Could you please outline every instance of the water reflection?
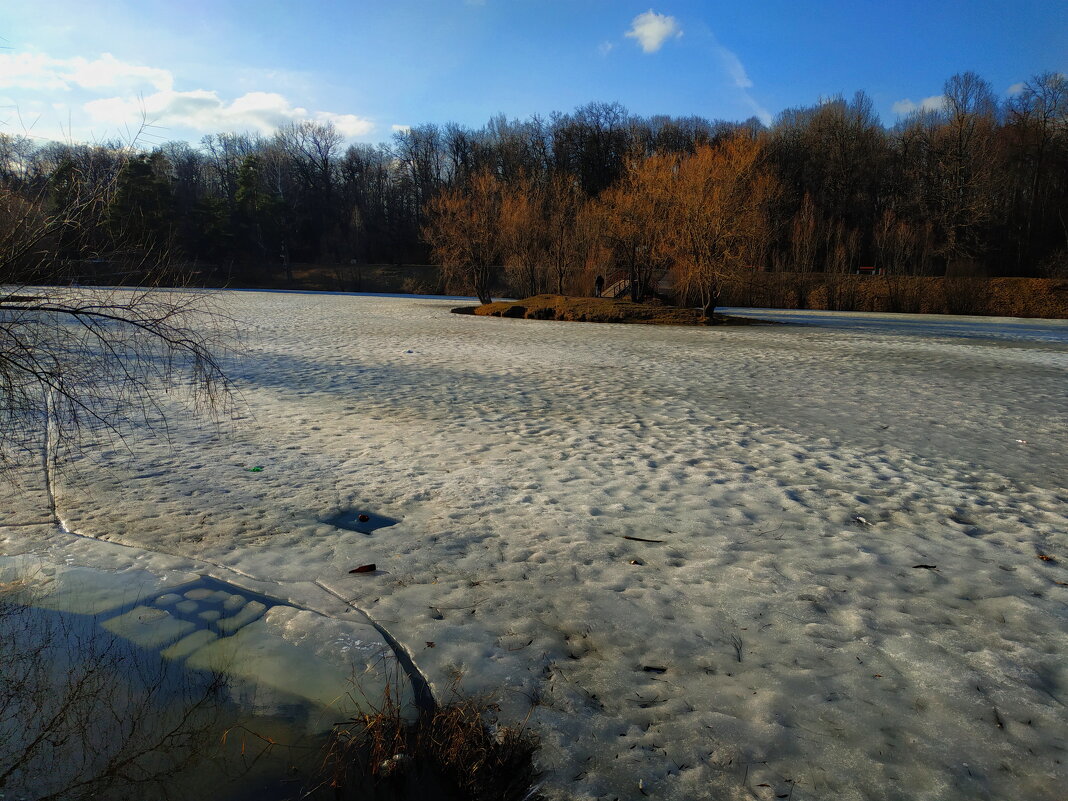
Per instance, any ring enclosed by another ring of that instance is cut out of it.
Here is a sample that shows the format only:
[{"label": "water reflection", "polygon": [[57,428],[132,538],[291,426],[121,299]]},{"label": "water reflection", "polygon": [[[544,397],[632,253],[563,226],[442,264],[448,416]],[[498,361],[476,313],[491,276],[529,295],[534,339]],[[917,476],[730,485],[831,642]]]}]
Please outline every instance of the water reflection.
[{"label": "water reflection", "polygon": [[273,609],[284,622],[306,612],[206,577],[149,594],[90,592],[94,577],[107,584],[107,573],[70,567],[60,590],[30,576],[0,581],[0,798],[13,799],[209,798],[236,801],[310,797],[331,725],[354,701],[337,687],[349,687],[348,676],[301,648],[269,633],[265,616]]}]

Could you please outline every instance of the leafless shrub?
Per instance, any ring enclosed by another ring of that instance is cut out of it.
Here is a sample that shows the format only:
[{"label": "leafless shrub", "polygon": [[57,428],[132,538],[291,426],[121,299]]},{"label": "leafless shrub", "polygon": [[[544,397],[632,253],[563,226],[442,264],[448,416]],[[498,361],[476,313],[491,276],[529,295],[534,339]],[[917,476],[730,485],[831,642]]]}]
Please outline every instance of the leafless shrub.
[{"label": "leafless shrub", "polygon": [[379,708],[358,712],[350,721],[336,726],[323,765],[324,785],[334,789],[336,799],[411,799],[434,798],[473,801],[534,801],[540,797],[535,784],[537,773],[532,761],[538,742],[528,729],[500,725],[494,717],[494,706],[484,700],[458,696],[450,703],[417,713],[416,718],[406,717],[398,688],[388,689]]}]

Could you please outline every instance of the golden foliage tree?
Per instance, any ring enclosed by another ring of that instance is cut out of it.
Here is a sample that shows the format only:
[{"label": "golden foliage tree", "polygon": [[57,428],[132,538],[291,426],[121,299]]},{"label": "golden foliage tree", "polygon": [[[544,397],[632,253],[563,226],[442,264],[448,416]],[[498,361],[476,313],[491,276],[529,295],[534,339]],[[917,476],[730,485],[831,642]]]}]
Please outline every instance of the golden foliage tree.
[{"label": "golden foliage tree", "polygon": [[487,170],[474,174],[466,185],[445,190],[429,202],[429,217],[423,228],[423,236],[432,249],[432,256],[441,267],[443,280],[450,291],[473,291],[482,304],[491,302],[491,288],[497,276],[502,248],[502,239],[500,226],[502,207],[502,187],[499,179]]},{"label": "golden foliage tree", "polygon": [[668,247],[673,259],[677,288],[681,295],[698,302],[706,315],[712,314],[726,280],[760,259],[768,238],[770,205],[779,193],[778,182],[764,162],[761,141],[739,132],[716,145],[700,145],[692,155],[677,162],[671,171],[669,212],[661,223],[668,232]]},{"label": "golden foliage tree", "polygon": [[593,202],[593,215],[599,235],[608,250],[611,266],[628,281],[631,299],[639,303],[665,272],[670,263],[668,247],[671,209],[674,202],[671,185],[677,164],[674,156],[657,154],[643,159],[631,159],[621,180],[607,189]]},{"label": "golden foliage tree", "polygon": [[542,184],[523,176],[503,191],[501,201],[500,232],[506,272],[514,289],[527,296],[537,295],[544,291],[545,281],[545,263],[547,227],[544,212],[546,201],[546,192]]}]

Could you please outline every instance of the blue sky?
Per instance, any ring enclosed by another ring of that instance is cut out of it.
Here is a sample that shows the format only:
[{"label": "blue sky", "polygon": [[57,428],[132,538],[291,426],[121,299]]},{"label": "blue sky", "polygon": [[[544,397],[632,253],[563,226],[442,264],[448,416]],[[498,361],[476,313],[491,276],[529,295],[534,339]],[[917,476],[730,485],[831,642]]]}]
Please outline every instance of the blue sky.
[{"label": "blue sky", "polygon": [[37,137],[98,141],[135,132],[143,115],[155,124],[141,141],[198,140],[206,133],[228,130],[267,133],[286,121],[307,118],[332,121],[351,141],[386,141],[398,126],[454,121],[477,127],[499,112],[513,119],[570,110],[589,101],[619,101],[634,113],[684,115],[739,120],[755,115],[768,121],[784,108],[815,103],[821,97],[867,90],[887,125],[914,106],[937,104],[943,82],[955,72],[978,71],[1002,97],[1040,71],[1068,72],[1068,4],[1062,0],[795,1],[733,2],[586,0],[391,0],[387,2],[247,0],[25,0],[0,7],[0,130]]}]

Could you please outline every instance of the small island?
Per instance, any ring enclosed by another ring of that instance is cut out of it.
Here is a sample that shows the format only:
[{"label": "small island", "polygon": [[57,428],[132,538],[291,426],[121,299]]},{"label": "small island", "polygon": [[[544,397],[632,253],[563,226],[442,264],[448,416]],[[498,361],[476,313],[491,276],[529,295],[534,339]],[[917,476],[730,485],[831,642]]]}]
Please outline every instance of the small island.
[{"label": "small island", "polygon": [[454,308],[453,313],[526,319],[583,322],[664,325],[686,325],[701,326],[718,325],[739,326],[773,324],[768,321],[723,314],[704,315],[699,309],[670,306],[656,299],[639,303],[619,298],[568,296],[553,294],[541,294],[515,301],[503,300],[480,305]]}]

